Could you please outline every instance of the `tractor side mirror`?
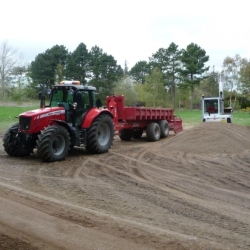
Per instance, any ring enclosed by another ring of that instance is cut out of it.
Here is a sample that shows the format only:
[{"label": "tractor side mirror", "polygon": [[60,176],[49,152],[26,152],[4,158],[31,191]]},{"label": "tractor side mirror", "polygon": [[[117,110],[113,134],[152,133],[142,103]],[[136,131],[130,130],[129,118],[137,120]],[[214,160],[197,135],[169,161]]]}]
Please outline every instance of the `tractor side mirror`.
[{"label": "tractor side mirror", "polygon": [[73,95],[74,91],[71,87],[68,91],[69,95]]},{"label": "tractor side mirror", "polygon": [[102,105],[102,103],[100,99],[99,98],[96,100],[96,104],[97,108],[100,108]]},{"label": "tractor side mirror", "polygon": [[73,108],[75,111],[77,107],[77,103],[75,101],[73,104]]}]

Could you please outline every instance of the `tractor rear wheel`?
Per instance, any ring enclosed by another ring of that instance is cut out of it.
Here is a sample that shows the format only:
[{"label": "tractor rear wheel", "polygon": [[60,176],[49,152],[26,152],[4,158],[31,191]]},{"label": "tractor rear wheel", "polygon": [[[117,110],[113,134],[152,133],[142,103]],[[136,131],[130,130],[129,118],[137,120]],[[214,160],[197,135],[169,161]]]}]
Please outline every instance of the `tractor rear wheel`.
[{"label": "tractor rear wheel", "polygon": [[165,120],[160,120],[159,119],[158,124],[160,128],[160,134],[161,132],[160,137],[162,138],[166,138],[169,134],[169,125],[167,121]]},{"label": "tractor rear wheel", "polygon": [[33,152],[33,148],[29,145],[26,144],[28,143],[22,143],[22,142],[18,136],[18,131],[19,123],[15,123],[17,124],[13,124],[7,131],[4,136],[3,141],[3,146],[8,155],[16,157],[23,157],[28,156]]},{"label": "tractor rear wheel", "polygon": [[130,129],[123,129],[119,131],[119,136],[122,141],[130,141],[133,135],[133,131]]},{"label": "tractor rear wheel", "polygon": [[87,141],[86,150],[94,154],[99,154],[107,152],[110,149],[114,139],[114,127],[112,119],[109,115],[105,114],[102,114],[96,118],[93,122],[87,133]]},{"label": "tractor rear wheel", "polygon": [[154,142],[155,141],[159,140],[160,138],[161,133],[159,125],[157,123],[151,122],[153,123],[148,124],[146,131],[148,141]]},{"label": "tractor rear wheel", "polygon": [[37,152],[41,159],[45,162],[59,161],[64,160],[66,156],[68,153],[70,146],[70,136],[66,128],[65,128],[61,126],[57,126],[53,125],[45,128],[38,137],[38,140],[36,141],[37,145]]}]

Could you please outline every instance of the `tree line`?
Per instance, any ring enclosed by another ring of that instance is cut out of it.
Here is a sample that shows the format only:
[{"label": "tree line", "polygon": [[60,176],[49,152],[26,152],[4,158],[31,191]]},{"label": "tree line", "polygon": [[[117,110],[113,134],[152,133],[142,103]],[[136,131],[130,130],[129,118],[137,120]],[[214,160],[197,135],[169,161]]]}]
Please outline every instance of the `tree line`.
[{"label": "tree line", "polygon": [[[0,46],[0,78],[1,98],[13,97],[17,98],[23,95],[29,98],[34,97],[38,91],[36,87],[40,84],[45,84],[48,88],[64,79],[72,79],[81,81],[81,83],[91,85],[96,87],[99,96],[103,101],[107,95],[114,94],[124,94],[127,105],[134,105],[184,107],[189,106],[191,110],[198,105],[200,97],[203,91],[207,95],[214,96],[218,96],[218,75],[222,74],[225,81],[225,88],[228,92],[230,99],[230,105],[232,105],[236,93],[240,92],[246,95],[249,91],[250,83],[250,63],[248,59],[243,59],[238,55],[232,58],[230,57],[225,58],[223,62],[223,72],[215,72],[205,65],[209,62],[209,57],[204,49],[194,43],[190,43],[185,49],[179,49],[178,45],[172,43],[166,48],[161,48],[151,55],[148,61],[139,61],[129,70],[125,62],[123,67],[119,65],[113,56],[106,53],[97,46],[93,46],[89,51],[84,43],[80,43],[74,51],[69,52],[64,45],[56,45],[42,53],[38,54],[32,62],[28,66],[18,65],[18,61],[16,58],[16,52],[7,42],[3,42]],[[20,86],[10,87],[8,80],[8,75],[13,74],[19,76],[26,71],[30,81],[25,87]]]}]

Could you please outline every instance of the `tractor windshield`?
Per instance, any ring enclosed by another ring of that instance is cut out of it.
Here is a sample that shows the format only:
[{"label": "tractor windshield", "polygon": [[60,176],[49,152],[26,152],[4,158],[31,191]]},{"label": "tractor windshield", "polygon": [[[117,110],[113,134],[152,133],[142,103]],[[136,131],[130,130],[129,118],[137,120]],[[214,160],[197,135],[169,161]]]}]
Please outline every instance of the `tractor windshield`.
[{"label": "tractor windshield", "polygon": [[94,106],[95,98],[94,93],[93,91],[89,91],[82,89],[75,89],[75,90],[64,88],[53,89],[50,105],[52,107],[64,106],[67,110],[67,106],[69,109],[75,101],[77,104],[77,110],[82,110],[80,111],[86,110],[93,107]]},{"label": "tractor windshield", "polygon": [[56,107],[59,105],[57,104],[63,103],[72,104],[73,102],[73,92],[71,92],[67,89],[55,89],[54,91],[53,89],[51,100],[50,106],[52,107]]},{"label": "tractor windshield", "polygon": [[218,99],[208,99],[210,100],[205,100],[205,112],[206,112],[211,114],[212,113],[218,113]]}]

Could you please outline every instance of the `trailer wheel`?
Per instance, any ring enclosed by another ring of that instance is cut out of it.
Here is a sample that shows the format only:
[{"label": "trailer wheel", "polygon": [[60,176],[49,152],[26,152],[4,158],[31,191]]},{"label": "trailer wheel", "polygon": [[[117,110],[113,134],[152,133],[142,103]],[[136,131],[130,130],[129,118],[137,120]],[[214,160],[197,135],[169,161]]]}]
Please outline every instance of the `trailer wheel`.
[{"label": "trailer wheel", "polygon": [[86,150],[90,152],[90,153],[97,154],[108,152],[108,151],[113,143],[114,137],[114,127],[112,119],[109,115],[103,114],[102,114],[95,119],[92,124],[88,131],[87,136],[87,141]]},{"label": "trailer wheel", "polygon": [[30,146],[28,146],[21,142],[19,137],[18,136],[18,131],[19,123],[15,123],[17,124],[13,124],[7,131],[4,136],[3,141],[3,146],[8,155],[16,157],[23,157],[28,156],[33,152],[33,148]]},{"label": "trailer wheel", "polygon": [[130,141],[133,135],[133,131],[130,129],[123,129],[119,131],[119,136],[121,140],[126,141]]},{"label": "trailer wheel", "polygon": [[160,137],[162,138],[166,138],[169,134],[169,125],[167,121],[165,120],[160,120],[157,122],[160,128]]},{"label": "trailer wheel", "polygon": [[61,126],[57,126],[53,125],[45,128],[38,137],[37,142],[36,140],[37,146],[37,152],[40,157],[44,162],[48,162],[59,161],[64,160],[66,156],[68,153],[70,146],[70,136],[66,128],[65,128]]},{"label": "trailer wheel", "polygon": [[135,139],[140,139],[142,137],[143,131],[142,129],[138,130],[133,131],[132,137]]},{"label": "trailer wheel", "polygon": [[156,123],[153,122],[151,123],[147,126],[146,132],[148,141],[154,142],[155,141],[159,140],[160,138],[161,133],[160,128],[160,126]]}]

